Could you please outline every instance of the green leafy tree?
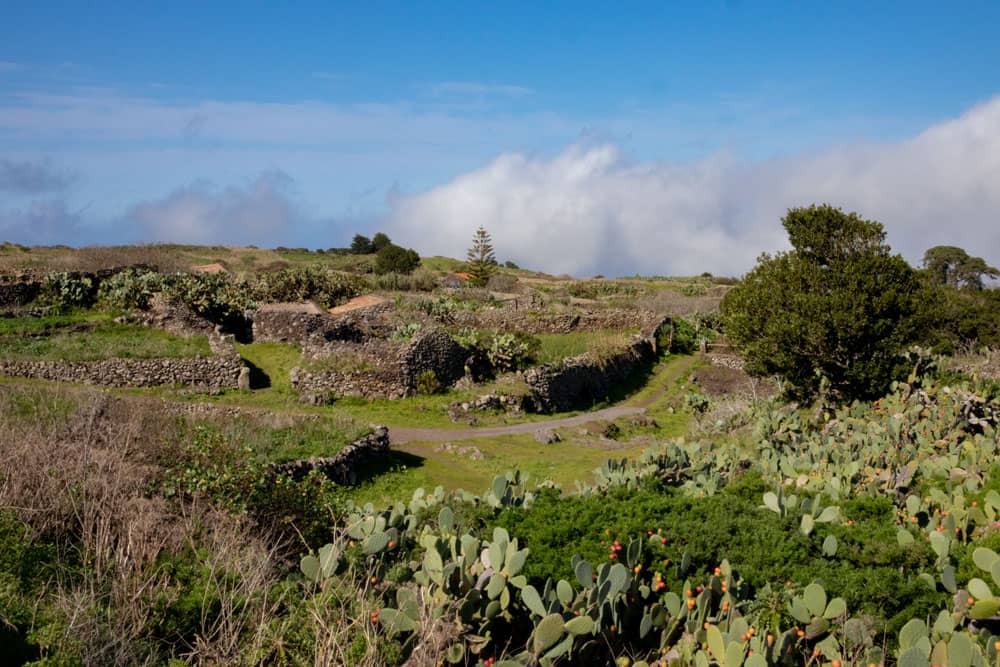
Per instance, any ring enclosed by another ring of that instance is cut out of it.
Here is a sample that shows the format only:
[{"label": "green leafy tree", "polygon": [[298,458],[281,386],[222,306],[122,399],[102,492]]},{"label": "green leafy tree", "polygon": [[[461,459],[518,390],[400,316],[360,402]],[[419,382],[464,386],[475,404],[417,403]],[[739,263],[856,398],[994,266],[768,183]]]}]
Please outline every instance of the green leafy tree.
[{"label": "green leafy tree", "polygon": [[467,257],[468,271],[471,277],[469,281],[472,286],[484,287],[495,272],[498,266],[490,236],[484,227],[480,226],[474,234],[472,247],[467,251]]},{"label": "green leafy tree", "polygon": [[370,254],[376,251],[375,250],[372,240],[365,236],[357,233],[353,238],[350,248],[351,254]]},{"label": "green leafy tree", "polygon": [[721,308],[724,328],[731,340],[743,349],[750,372],[757,375],[781,375],[786,382],[789,395],[799,399],[811,399],[827,386],[833,399],[871,398],[885,391],[900,369],[899,353],[915,339],[917,296],[921,285],[916,273],[901,256],[891,254],[882,225],[828,205],[791,209],[782,221],[794,250],[760,257],[756,266],[724,299]]},{"label": "green leafy tree", "polygon": [[406,249],[391,243],[379,249],[376,254],[375,272],[380,275],[390,273],[408,274],[418,267],[420,263],[419,253],[412,249]]},{"label": "green leafy tree", "polygon": [[370,252],[377,252],[388,246],[393,245],[388,235],[382,232],[377,232],[372,238]]},{"label": "green leafy tree", "polygon": [[1000,278],[1000,270],[986,264],[983,258],[969,256],[965,250],[954,246],[935,246],[926,251],[923,258],[923,264],[934,284],[944,285],[957,289],[983,290],[984,286],[983,279],[988,278],[993,279]]}]

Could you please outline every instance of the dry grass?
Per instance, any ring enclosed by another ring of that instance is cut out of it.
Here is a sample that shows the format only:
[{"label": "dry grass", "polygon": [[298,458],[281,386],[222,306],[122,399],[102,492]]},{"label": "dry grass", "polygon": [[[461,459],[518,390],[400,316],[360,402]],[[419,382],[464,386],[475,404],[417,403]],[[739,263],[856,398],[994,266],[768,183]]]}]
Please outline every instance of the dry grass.
[{"label": "dry grass", "polygon": [[269,629],[281,601],[269,593],[280,574],[275,546],[251,526],[197,503],[180,505],[146,493],[165,459],[170,458],[180,431],[176,422],[146,402],[113,400],[96,393],[73,394],[0,386],[0,427],[8,436],[0,444],[0,510],[12,512],[32,528],[36,537],[58,545],[66,566],[55,573],[44,600],[62,619],[62,635],[51,639],[50,651],[75,653],[85,665],[130,665],[158,663],[161,649],[149,634],[157,609],[180,594],[158,562],[163,554],[191,553],[214,598],[212,613],[205,607],[193,646],[178,647],[181,656],[195,664],[238,664],[242,655],[261,652],[270,638]]},{"label": "dry grass", "polygon": [[705,294],[689,296],[673,289],[663,289],[647,292],[641,295],[638,300],[638,304],[641,309],[672,316],[688,316],[697,314],[718,312],[722,299],[730,288],[726,286],[717,285],[708,288]]},{"label": "dry grass", "polygon": [[[30,527],[34,539],[57,546],[59,562],[33,603],[47,620],[43,657],[73,657],[84,665],[153,665],[172,658],[196,665],[312,664],[370,667],[386,664],[388,654],[399,658],[399,647],[386,641],[370,614],[379,608],[377,586],[367,584],[373,572],[350,570],[309,591],[288,577],[298,563],[282,556],[300,550],[280,541],[244,515],[217,511],[206,499],[166,500],[150,492],[166,466],[179,460],[189,428],[183,417],[167,415],[156,400],[115,398],[89,389],[23,385],[0,385],[0,427],[6,435],[0,442],[0,512],[11,513]],[[429,606],[408,665],[436,665],[460,629],[447,620],[432,617]],[[184,618],[194,629],[178,635],[163,635],[164,608],[188,609]],[[177,568],[196,578],[192,589]]]}]

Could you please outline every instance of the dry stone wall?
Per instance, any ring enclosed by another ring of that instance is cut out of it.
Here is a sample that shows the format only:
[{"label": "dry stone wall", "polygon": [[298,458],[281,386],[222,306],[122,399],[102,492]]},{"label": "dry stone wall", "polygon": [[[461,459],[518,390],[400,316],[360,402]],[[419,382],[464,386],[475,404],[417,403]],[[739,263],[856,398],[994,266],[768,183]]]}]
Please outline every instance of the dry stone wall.
[{"label": "dry stone wall", "polygon": [[0,375],[82,383],[103,386],[120,387],[189,386],[209,388],[238,388],[244,366],[238,355],[227,357],[156,359],[113,359],[79,362],[42,361],[34,362],[0,362]]},{"label": "dry stone wall", "polygon": [[359,469],[361,465],[373,459],[382,457],[388,453],[390,448],[389,431],[385,426],[379,426],[370,434],[350,444],[333,457],[303,460],[273,465],[271,469],[276,474],[287,475],[298,481],[316,470],[338,484],[356,484],[359,480]]},{"label": "dry stone wall", "polygon": [[361,342],[364,338],[364,333],[357,323],[348,318],[335,318],[325,313],[315,313],[275,310],[260,310],[252,315],[252,332],[254,342],[282,342],[299,344],[305,346],[316,346],[333,341]]},{"label": "dry stone wall", "polygon": [[638,338],[635,342],[614,353],[598,359],[590,353],[566,359],[559,363],[547,364],[524,372],[524,378],[530,389],[529,401],[535,411],[544,413],[586,408],[609,397],[618,386],[627,381],[635,374],[648,369],[656,360],[655,340],[651,338]]},{"label": "dry stone wall", "polygon": [[41,287],[41,283],[35,280],[15,278],[6,279],[0,276],[0,308],[16,308],[29,304],[37,298],[40,292]]},{"label": "dry stone wall", "polygon": [[[375,370],[347,371],[333,370],[310,372],[300,368],[293,369],[291,377],[292,386],[306,402],[323,403],[329,398],[343,396],[370,398],[402,398],[416,393],[418,379],[423,372],[432,371],[442,387],[452,385],[465,375],[465,361],[469,353],[443,330],[433,329],[418,333],[410,343],[400,346],[392,354],[382,345],[382,358],[372,359]],[[357,346],[356,351],[362,353],[366,352],[366,346]],[[330,354],[337,354],[335,348]]]},{"label": "dry stone wall", "polygon": [[623,330],[637,329],[644,332],[662,321],[662,317],[648,311],[630,310],[606,310],[576,313],[563,313],[551,314],[503,309],[491,309],[476,311],[459,311],[454,314],[455,323],[460,326],[508,331],[520,331],[533,334],[546,333],[567,333],[578,331]]}]

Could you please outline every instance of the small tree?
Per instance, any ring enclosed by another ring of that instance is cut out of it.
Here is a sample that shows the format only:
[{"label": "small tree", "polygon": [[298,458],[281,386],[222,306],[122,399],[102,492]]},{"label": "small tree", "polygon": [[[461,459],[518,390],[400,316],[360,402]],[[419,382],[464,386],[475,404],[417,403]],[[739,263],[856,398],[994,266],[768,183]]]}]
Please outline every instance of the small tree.
[{"label": "small tree", "polygon": [[496,272],[497,264],[490,235],[481,225],[474,234],[472,247],[467,252],[468,271],[471,277],[469,281],[472,286],[485,287],[491,275]]},{"label": "small tree", "polygon": [[406,249],[391,243],[378,250],[376,258],[375,272],[380,275],[390,273],[408,274],[418,267],[420,263],[419,253],[412,249]]},{"label": "small tree", "polygon": [[794,250],[773,256],[761,255],[755,268],[727,294],[721,305],[724,328],[731,339],[742,348],[752,375],[780,374],[787,381],[794,398],[812,399],[826,382],[835,399],[868,398],[883,394],[899,369],[899,353],[916,338],[916,308],[920,284],[915,271],[884,243],[883,225],[827,205],[789,210],[783,221]]},{"label": "small tree", "polygon": [[350,248],[352,254],[370,254],[376,251],[375,250],[372,240],[365,236],[357,233],[353,238]]},{"label": "small tree", "polygon": [[371,243],[372,252],[377,252],[386,247],[392,245],[392,243],[388,235],[382,232],[378,232],[373,237]]},{"label": "small tree", "polygon": [[957,289],[961,288],[975,290],[980,290],[984,289],[983,278],[993,279],[1000,278],[1000,270],[986,264],[983,258],[969,256],[965,250],[952,246],[936,246],[926,251],[923,258],[923,264],[934,284],[944,285]]}]

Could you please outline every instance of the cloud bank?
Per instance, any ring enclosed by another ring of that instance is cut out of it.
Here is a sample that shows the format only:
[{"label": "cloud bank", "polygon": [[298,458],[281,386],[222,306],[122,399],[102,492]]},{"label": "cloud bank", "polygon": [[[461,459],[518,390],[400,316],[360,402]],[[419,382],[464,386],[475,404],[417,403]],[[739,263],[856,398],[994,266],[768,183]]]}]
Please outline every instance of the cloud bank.
[{"label": "cloud bank", "polygon": [[788,247],[779,220],[787,208],[825,201],[884,223],[893,247],[915,263],[927,248],[939,244],[959,245],[995,264],[1000,260],[1000,96],[950,121],[929,128],[911,139],[891,144],[854,145],[754,162],[721,153],[693,163],[635,162],[613,146],[572,147],[551,158],[508,153],[435,189],[396,199],[387,225],[393,238],[415,246],[424,253],[462,256],[477,225],[490,230],[499,257],[551,272],[576,274],[692,274],[704,271],[735,276],[751,268],[759,253]]},{"label": "cloud bank", "polygon": [[180,188],[161,199],[137,204],[130,208],[118,224],[137,240],[205,244],[274,246],[288,243],[308,221],[293,199],[291,177],[279,171],[267,171],[245,186],[231,186],[219,189],[203,182]]},{"label": "cloud bank", "polygon": [[75,181],[76,177],[72,172],[58,170],[45,160],[35,162],[31,161],[13,161],[5,159],[0,159],[0,193],[24,194],[29,195],[63,191]]}]

